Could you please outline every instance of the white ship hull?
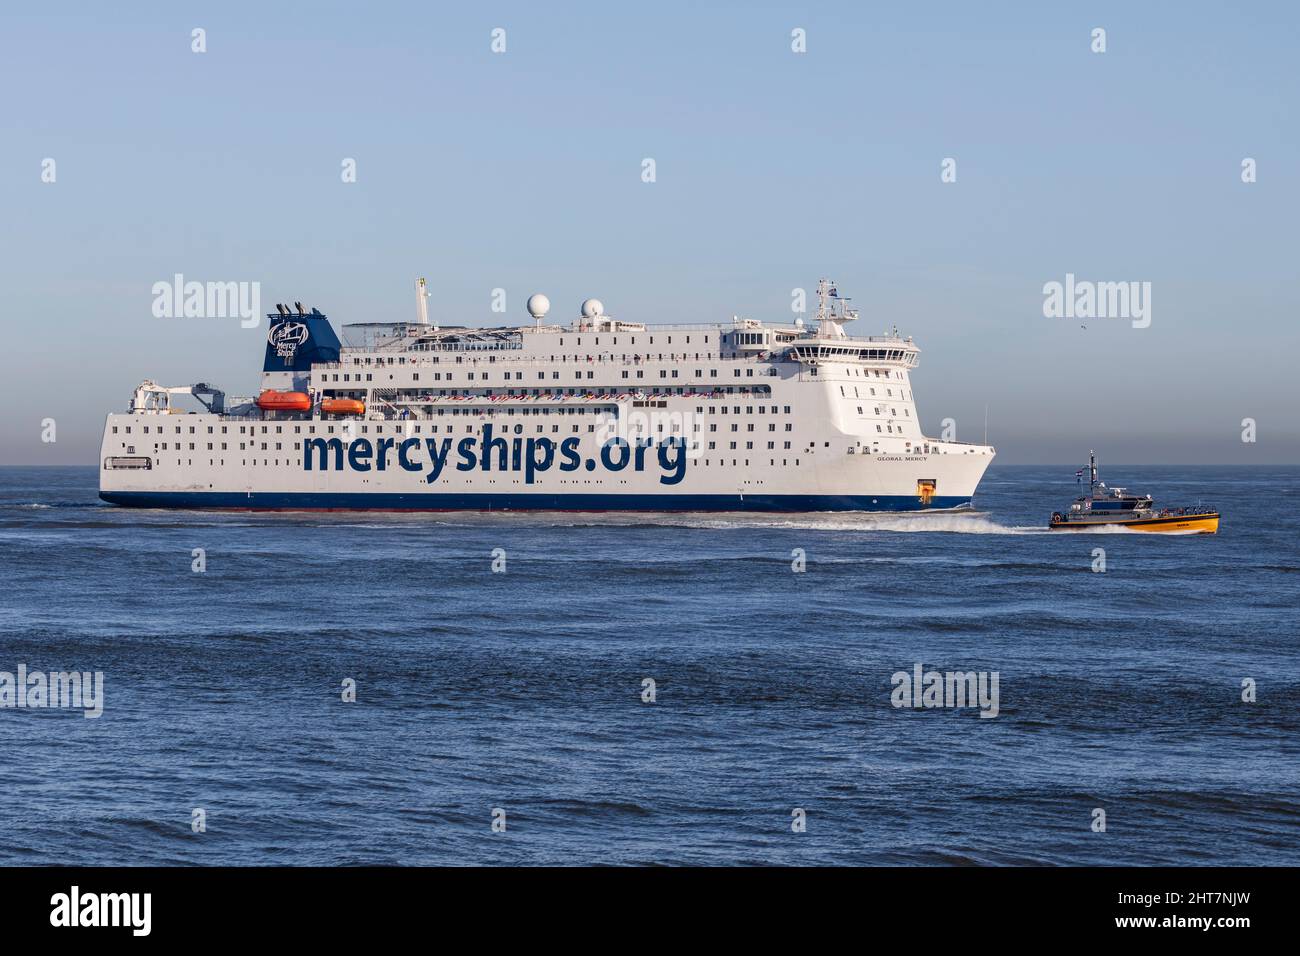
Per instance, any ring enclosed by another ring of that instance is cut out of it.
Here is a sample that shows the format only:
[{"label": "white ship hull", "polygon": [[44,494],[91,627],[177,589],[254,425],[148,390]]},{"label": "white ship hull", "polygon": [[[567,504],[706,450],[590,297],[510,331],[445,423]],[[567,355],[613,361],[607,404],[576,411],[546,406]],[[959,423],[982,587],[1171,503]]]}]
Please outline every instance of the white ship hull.
[{"label": "white ship hull", "polygon": [[[145,383],[128,413],[108,415],[101,451],[101,498],[115,504],[145,507],[338,510],[911,511],[968,507],[994,452],[991,447],[925,438],[919,428],[908,376],[919,350],[900,338],[859,339],[744,323],[731,327],[640,326],[592,316],[581,325],[500,330],[437,330],[427,326],[380,326],[383,342],[353,349],[340,348],[323,315],[273,318],[262,387],[290,391],[311,406],[300,411],[267,411],[250,402],[179,415],[167,390]],[[322,413],[325,403],[344,399],[365,403],[365,413],[348,419]]]},{"label": "white ship hull", "polygon": [[[478,455],[474,469],[462,472],[449,462],[431,484],[424,454],[419,457],[420,471],[403,470],[391,450],[382,472],[373,460],[369,472],[304,470],[301,452],[269,451],[256,467],[247,463],[252,457],[226,457],[225,464],[208,464],[206,427],[230,426],[213,415],[185,416],[184,436],[192,426],[200,439],[192,453],[184,440],[178,456],[159,451],[151,467],[103,470],[100,496],[111,503],[149,507],[284,509],[500,510],[537,509],[578,510],[828,511],[915,510],[968,507],[991,456],[977,453],[936,453],[916,455],[850,454],[825,448],[770,459],[738,458],[735,466],[687,460],[682,479],[665,486],[654,448],[648,454],[642,471],[636,471],[634,458],[619,472],[585,468],[586,461],[600,462],[601,448],[587,440],[578,447],[580,466],[564,473],[554,464],[527,481],[525,469],[483,471]],[[926,502],[918,492],[918,481],[933,481],[934,491]],[[109,438],[115,422],[123,430],[134,416],[116,415],[109,418]],[[105,461],[123,449],[104,448]],[[521,441],[519,458],[528,449]]]}]

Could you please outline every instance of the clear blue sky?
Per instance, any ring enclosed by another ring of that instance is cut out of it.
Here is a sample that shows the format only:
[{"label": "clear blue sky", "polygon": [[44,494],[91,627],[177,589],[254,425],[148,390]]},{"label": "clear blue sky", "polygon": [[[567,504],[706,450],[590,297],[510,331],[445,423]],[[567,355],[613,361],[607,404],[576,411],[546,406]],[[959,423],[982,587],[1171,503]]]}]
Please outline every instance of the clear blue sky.
[{"label": "clear blue sky", "polygon": [[[264,304],[302,299],[341,323],[412,317],[414,276],[429,277],[434,315],[446,323],[493,324],[491,290],[504,287],[513,320],[531,291],[550,295],[553,319],[570,319],[585,296],[599,296],[613,316],[647,322],[790,318],[790,290],[829,274],[861,307],[858,335],[897,325],[924,349],[914,383],[923,425],[956,418],[959,438],[981,439],[985,405],[1002,462],[1078,462],[1091,446],[1114,462],[1300,462],[1296,216],[1300,14],[1292,3],[631,4],[228,3],[6,4],[0,36],[0,193],[5,352],[0,462],[93,463],[105,412],[123,408],[139,380],[218,383],[236,395],[254,391],[265,329],[243,330],[235,319],[155,319],[150,287],[178,272],[198,281],[261,281]],[[1070,273],[1092,280],[1152,282],[1152,325],[1044,318],[1042,285]],[[1239,441],[1244,417],[1258,420],[1258,444]],[[58,421],[57,444],[40,443],[42,418]],[[1258,183],[1241,183],[1242,158],[1258,161]],[[1107,29],[1107,53],[1090,52],[1092,28]],[[944,157],[957,159],[957,183],[939,182]],[[192,28],[206,29],[208,53],[191,53]],[[793,28],[807,30],[807,54],[790,52]],[[358,182],[340,182],[343,158],[356,158]],[[507,53],[490,52],[494,27],[506,29]],[[644,157],[657,161],[657,183],[640,181]],[[41,183],[41,161],[56,159],[57,182]]]}]

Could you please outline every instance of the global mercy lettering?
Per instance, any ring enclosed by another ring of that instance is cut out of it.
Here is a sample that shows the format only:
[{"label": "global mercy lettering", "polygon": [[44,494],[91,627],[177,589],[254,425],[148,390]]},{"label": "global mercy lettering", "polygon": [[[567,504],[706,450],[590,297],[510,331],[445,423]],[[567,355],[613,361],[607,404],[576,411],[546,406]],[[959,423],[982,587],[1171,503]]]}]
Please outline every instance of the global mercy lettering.
[{"label": "global mercy lettering", "polygon": [[[436,481],[448,465],[454,441],[459,459],[455,464],[456,471],[491,470],[506,471],[523,471],[526,485],[534,483],[536,474],[557,466],[561,472],[573,472],[584,466],[589,472],[597,468],[597,459],[583,460],[577,449],[581,440],[574,436],[558,442],[548,438],[494,437],[492,424],[484,425],[481,442],[479,436],[466,436],[457,441],[451,437],[405,438],[352,439],[346,446],[339,438],[313,438],[303,442],[303,470],[344,470],[345,466],[357,472],[387,471],[395,454],[397,466],[408,472],[424,471],[427,483]],[[607,471],[618,472],[630,466],[637,472],[645,471],[647,451],[654,449],[662,485],[675,485],[684,479],[687,460],[686,440],[672,437],[657,445],[653,439],[639,439],[633,444],[618,436],[607,441],[600,450],[599,463]],[[425,466],[417,460],[422,443],[428,454]]]}]

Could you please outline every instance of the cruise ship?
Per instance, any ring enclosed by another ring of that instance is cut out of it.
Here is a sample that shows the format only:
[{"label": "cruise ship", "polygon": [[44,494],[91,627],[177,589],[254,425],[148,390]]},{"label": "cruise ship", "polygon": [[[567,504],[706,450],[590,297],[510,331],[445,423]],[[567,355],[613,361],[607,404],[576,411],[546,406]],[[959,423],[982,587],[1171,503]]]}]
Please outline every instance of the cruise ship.
[{"label": "cruise ship", "polygon": [[549,301],[540,293],[527,299],[528,325],[491,328],[445,326],[429,320],[424,279],[418,281],[414,321],[344,325],[342,342],[325,314],[297,303],[270,314],[259,394],[237,399],[206,383],[168,387],[146,380],[136,389],[127,411],[107,415],[100,457],[100,498],[113,504],[136,507],[306,510],[851,511],[913,511],[967,508],[995,451],[987,445],[928,438],[921,429],[910,378],[921,353],[909,336],[850,337],[843,327],[858,316],[832,282],[818,283],[816,323],[769,324],[742,318],[714,325],[642,324],[609,317],[598,299],[585,300],[576,319],[565,326],[546,323]]}]

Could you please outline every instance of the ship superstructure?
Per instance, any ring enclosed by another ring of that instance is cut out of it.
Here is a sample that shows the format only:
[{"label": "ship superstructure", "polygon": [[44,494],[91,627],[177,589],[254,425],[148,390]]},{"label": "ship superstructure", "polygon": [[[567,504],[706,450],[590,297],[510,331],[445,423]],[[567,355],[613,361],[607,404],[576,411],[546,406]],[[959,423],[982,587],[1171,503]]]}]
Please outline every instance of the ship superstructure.
[{"label": "ship superstructure", "polygon": [[[828,279],[819,282],[816,326],[774,325],[741,318],[717,325],[649,325],[610,318],[598,299],[584,301],[579,318],[567,326],[546,324],[549,302],[539,294],[527,300],[532,324],[497,328],[451,327],[428,322],[422,279],[416,321],[348,325],[341,343],[325,315],[297,304],[271,313],[259,396],[235,400],[205,384],[168,389],[147,381],[137,388],[128,412],[108,415],[101,452],[101,497],[112,503],[150,507],[443,510],[474,509],[847,511],[948,509],[968,506],[995,449],[989,446],[928,438],[921,431],[910,380],[920,349],[900,334],[851,338],[843,326],[858,317]],[[179,393],[197,397],[203,410],[185,413],[171,401]]]}]

